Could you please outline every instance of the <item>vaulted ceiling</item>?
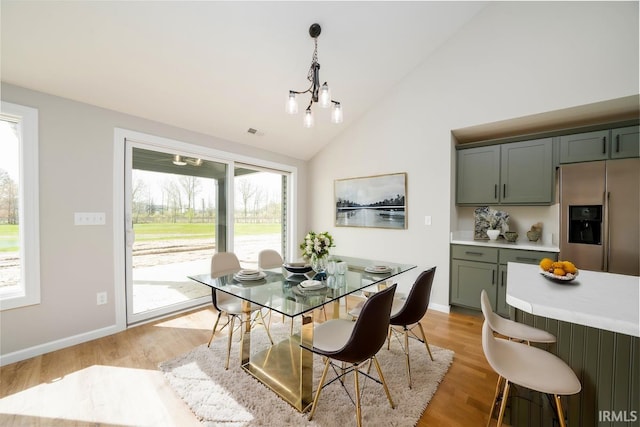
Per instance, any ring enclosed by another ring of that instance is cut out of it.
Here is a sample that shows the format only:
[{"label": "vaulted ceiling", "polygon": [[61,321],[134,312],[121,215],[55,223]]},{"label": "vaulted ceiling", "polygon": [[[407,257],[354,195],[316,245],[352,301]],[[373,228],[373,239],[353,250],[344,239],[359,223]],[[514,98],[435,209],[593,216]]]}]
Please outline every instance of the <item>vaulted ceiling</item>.
[{"label": "vaulted ceiling", "polygon": [[[132,1],[1,1],[1,79],[5,82],[87,103],[302,159],[309,159],[392,90],[394,86],[471,19],[487,3],[450,1],[440,2],[330,2]],[[284,108],[289,89],[304,91],[309,85],[307,77],[314,45],[308,31],[310,25],[317,22],[323,27],[318,40],[318,61],[321,65],[320,78],[331,86],[333,98],[342,102],[345,122],[337,125],[330,123],[329,111],[314,107],[315,126],[309,130],[302,127],[302,114],[309,100],[306,95],[301,96],[298,116],[286,115]],[[258,131],[254,134],[247,132],[250,127]]]}]

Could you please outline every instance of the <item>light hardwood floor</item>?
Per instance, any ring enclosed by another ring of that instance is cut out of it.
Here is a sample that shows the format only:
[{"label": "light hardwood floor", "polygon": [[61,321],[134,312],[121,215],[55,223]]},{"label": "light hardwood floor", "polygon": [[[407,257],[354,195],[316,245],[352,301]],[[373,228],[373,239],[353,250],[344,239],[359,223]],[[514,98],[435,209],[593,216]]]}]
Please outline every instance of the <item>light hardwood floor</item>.
[{"label": "light hardwood floor", "polygon": [[[196,418],[167,385],[157,367],[160,362],[170,359],[208,341],[215,314],[210,307],[135,327],[114,335],[50,353],[0,368],[0,426],[199,426]],[[482,316],[478,313],[445,313],[429,310],[422,322],[430,344],[451,349],[455,352],[454,362],[418,423],[418,427],[435,426],[485,426],[497,377],[486,362],[481,345]]]}]

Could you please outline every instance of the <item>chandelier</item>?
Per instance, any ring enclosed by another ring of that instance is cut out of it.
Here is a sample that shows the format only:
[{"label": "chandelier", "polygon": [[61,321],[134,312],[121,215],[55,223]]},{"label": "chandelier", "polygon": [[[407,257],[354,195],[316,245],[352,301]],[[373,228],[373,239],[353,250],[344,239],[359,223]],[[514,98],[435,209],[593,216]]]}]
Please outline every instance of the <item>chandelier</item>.
[{"label": "chandelier", "polygon": [[311,98],[308,106],[304,114],[303,124],[305,128],[309,128],[313,126],[314,122],[313,114],[311,108],[314,103],[319,103],[322,108],[327,108],[332,105],[331,122],[336,123],[342,123],[343,119],[342,107],[340,102],[331,99],[330,90],[326,81],[320,87],[320,82],[319,73],[320,65],[317,61],[317,39],[321,32],[321,28],[319,24],[315,23],[310,26],[309,31],[310,36],[314,39],[315,46],[312,58],[312,62],[308,74],[307,79],[311,82],[311,86],[305,91],[296,91],[290,90],[286,107],[286,112],[290,114],[296,114],[298,111],[298,103],[295,95],[307,93],[311,93]]}]

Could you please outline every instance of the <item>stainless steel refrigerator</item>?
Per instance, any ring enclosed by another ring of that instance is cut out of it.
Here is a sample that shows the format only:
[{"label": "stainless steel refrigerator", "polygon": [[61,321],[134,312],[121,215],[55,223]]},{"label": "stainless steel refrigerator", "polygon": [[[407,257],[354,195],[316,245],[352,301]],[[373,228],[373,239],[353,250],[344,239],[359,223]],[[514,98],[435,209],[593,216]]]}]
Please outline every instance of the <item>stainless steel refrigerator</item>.
[{"label": "stainless steel refrigerator", "polygon": [[599,271],[640,276],[640,158],[631,158],[560,165],[560,259],[572,261],[580,269]]}]

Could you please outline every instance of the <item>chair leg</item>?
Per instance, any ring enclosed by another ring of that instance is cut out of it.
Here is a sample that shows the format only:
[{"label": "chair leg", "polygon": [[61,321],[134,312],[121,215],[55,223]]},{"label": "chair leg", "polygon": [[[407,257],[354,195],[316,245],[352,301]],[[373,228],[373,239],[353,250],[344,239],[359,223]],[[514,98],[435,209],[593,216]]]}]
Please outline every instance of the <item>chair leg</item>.
[{"label": "chair leg", "polygon": [[218,314],[217,318],[213,327],[212,332],[210,339],[208,343],[208,346],[209,348],[214,337],[215,332],[221,316],[222,312],[219,311]]},{"label": "chair leg", "polygon": [[392,333],[392,328],[390,325],[389,327],[387,339],[387,350],[390,350],[390,341]]},{"label": "chair leg", "polygon": [[356,367],[354,370],[355,389],[356,407],[356,417],[357,425],[358,427],[362,427],[361,410],[360,394],[359,381],[359,371]]},{"label": "chair leg", "polygon": [[408,380],[408,385],[410,389],[412,388],[411,373],[410,360],[409,345],[409,341],[408,330],[406,326],[404,328],[404,345],[405,361]]},{"label": "chair leg", "polygon": [[434,359],[430,350],[430,348],[424,332],[423,326],[418,322],[418,326],[420,330],[423,340],[425,344],[430,357],[433,362],[434,360]]},{"label": "chair leg", "polygon": [[264,317],[262,313],[262,310],[259,310],[258,312],[262,320],[262,323],[266,330],[268,336],[271,343],[272,346],[274,343],[272,338],[268,327],[265,322]]},{"label": "chair leg", "polygon": [[225,366],[225,370],[228,370],[230,358],[230,354],[232,345],[232,341],[234,325],[235,316],[231,316],[229,327],[228,345],[227,352],[227,356]]},{"label": "chair leg", "polygon": [[487,423],[486,427],[489,427],[493,414],[497,400],[498,397],[500,393],[502,381],[502,377],[498,375],[498,379],[496,384],[496,388],[493,400],[490,409],[489,417]]},{"label": "chair leg", "polygon": [[312,418],[315,412],[319,398],[329,367],[330,363],[330,359],[326,358],[325,366],[320,380],[318,386],[312,405],[309,415],[308,420],[312,420]]},{"label": "chair leg", "polygon": [[505,384],[502,395],[502,400],[500,410],[496,427],[501,427],[504,416],[504,414],[506,407],[506,401],[507,403],[509,393],[510,385],[509,381],[505,379]]},{"label": "chair leg", "polygon": [[395,409],[395,405],[390,394],[387,384],[385,380],[381,369],[376,356],[373,356],[372,358],[377,370],[380,380],[381,381],[387,397],[389,402],[392,409]]},{"label": "chair leg", "polygon": [[562,408],[562,406],[560,398],[558,395],[554,395],[554,397],[556,405],[557,415],[559,420],[560,426],[561,427],[566,427],[566,425]]}]

